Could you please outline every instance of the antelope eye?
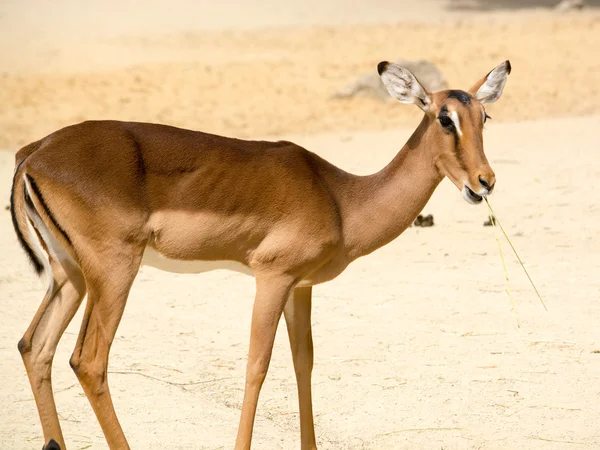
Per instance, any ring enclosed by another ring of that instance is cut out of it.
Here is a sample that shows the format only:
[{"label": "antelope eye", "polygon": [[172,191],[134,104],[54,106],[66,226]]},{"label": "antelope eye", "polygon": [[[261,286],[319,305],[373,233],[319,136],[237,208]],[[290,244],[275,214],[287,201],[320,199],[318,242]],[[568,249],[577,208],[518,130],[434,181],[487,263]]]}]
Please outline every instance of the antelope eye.
[{"label": "antelope eye", "polygon": [[446,128],[449,127],[454,124],[453,123],[449,116],[443,115],[438,117],[441,125]]}]

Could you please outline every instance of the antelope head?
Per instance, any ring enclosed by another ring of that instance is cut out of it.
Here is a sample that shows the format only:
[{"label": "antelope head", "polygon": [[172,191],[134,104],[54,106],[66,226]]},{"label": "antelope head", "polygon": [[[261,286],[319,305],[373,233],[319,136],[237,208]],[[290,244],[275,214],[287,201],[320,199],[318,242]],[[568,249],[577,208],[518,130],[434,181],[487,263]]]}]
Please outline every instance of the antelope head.
[{"label": "antelope head", "polygon": [[382,62],[378,64],[378,71],[384,84],[391,96],[403,103],[414,103],[425,113],[428,119],[426,129],[421,139],[425,139],[425,147],[431,154],[431,158],[440,174],[449,178],[461,192],[463,197],[468,203],[477,204],[481,202],[484,196],[491,194],[495,185],[495,175],[484,153],[482,132],[486,120],[490,118],[485,111],[484,104],[494,102],[500,98],[511,69],[510,61],[505,61],[490,72],[467,91],[457,90],[446,90],[432,93],[425,89],[410,71],[394,63]]}]

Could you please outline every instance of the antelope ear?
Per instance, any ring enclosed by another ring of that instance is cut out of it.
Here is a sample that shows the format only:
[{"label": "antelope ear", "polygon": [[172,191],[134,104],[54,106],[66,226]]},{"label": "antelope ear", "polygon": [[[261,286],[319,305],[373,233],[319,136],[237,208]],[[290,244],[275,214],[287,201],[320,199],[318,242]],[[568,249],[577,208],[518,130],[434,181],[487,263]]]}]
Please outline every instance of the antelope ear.
[{"label": "antelope ear", "polygon": [[482,103],[492,103],[498,100],[502,94],[508,76],[511,72],[511,63],[507,60],[495,68],[473,86],[469,91],[471,95]]},{"label": "antelope ear", "polygon": [[408,70],[396,64],[383,61],[378,64],[377,69],[383,83],[391,96],[402,103],[414,103],[425,112],[429,112],[432,102],[430,93],[424,88],[413,74]]}]

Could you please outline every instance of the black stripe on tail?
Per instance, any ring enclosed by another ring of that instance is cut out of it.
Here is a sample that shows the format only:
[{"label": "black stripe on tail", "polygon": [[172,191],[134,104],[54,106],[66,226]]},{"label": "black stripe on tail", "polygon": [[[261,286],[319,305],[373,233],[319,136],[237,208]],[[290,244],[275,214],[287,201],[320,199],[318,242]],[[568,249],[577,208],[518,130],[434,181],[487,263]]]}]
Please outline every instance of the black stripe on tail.
[{"label": "black stripe on tail", "polygon": [[[15,188],[19,169],[25,160],[23,160],[17,167],[13,180],[10,199],[10,209],[13,226],[19,242],[29,259],[37,275],[41,275],[44,270],[44,266],[32,249],[27,243],[19,226],[16,215],[15,208],[15,194],[16,196]],[[23,193],[25,196],[25,187],[23,184]]]},{"label": "black stripe on tail", "polygon": [[[53,214],[45,201],[37,184],[33,178],[28,174],[24,174],[27,180],[31,186],[35,195],[39,201],[42,207],[52,223],[61,234],[68,243],[71,244],[71,240],[66,232],[60,225]],[[35,206],[26,189],[25,194],[25,201],[35,210]]]}]

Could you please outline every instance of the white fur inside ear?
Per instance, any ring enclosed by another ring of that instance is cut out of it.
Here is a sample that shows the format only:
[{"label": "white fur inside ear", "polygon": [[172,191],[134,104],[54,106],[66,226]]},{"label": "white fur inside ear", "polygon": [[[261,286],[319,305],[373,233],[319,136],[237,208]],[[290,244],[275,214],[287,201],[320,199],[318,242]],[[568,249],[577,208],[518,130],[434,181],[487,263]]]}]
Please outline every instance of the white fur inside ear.
[{"label": "white fur inside ear", "polygon": [[506,62],[498,66],[489,73],[485,81],[475,94],[475,98],[482,103],[492,103],[498,100],[502,94],[505,85],[510,71],[510,63]]},{"label": "white fur inside ear", "polygon": [[429,108],[431,101],[429,95],[416,78],[410,71],[395,64],[389,64],[381,76],[382,81],[391,96],[402,103],[414,103],[426,112]]}]

